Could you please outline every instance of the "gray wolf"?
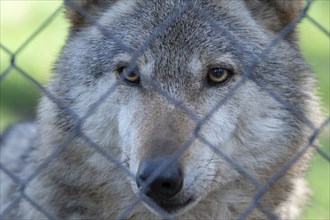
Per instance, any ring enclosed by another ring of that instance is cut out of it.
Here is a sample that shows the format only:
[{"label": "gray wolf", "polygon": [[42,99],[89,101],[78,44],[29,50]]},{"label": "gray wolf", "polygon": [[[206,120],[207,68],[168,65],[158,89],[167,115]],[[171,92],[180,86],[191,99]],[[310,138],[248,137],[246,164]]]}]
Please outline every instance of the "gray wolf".
[{"label": "gray wolf", "polygon": [[[264,185],[277,170],[306,144],[312,130],[296,113],[272,94],[276,94],[290,104],[316,126],[319,122],[319,112],[318,101],[314,94],[314,79],[297,46],[297,36],[293,30],[277,43],[264,55],[264,50],[279,32],[298,16],[302,6],[302,1],[212,0],[196,0],[192,1],[176,0],[100,0],[65,1],[67,16],[71,22],[70,34],[55,65],[53,75],[46,87],[48,93],[44,95],[39,105],[37,122],[19,126],[3,138],[1,164],[12,164],[17,176],[26,177],[36,174],[25,186],[24,193],[41,206],[47,213],[34,207],[24,198],[6,218],[42,219],[49,213],[61,219],[112,219],[116,218],[135,219],[237,219],[249,205],[259,190],[253,179]],[[312,153],[308,150],[284,175],[271,185],[258,201],[259,205],[284,219],[293,219],[298,217],[309,192],[302,177]],[[15,184],[2,173],[3,204],[15,195]],[[267,215],[259,207],[247,215],[247,219],[266,219]],[[126,210],[135,198],[142,198],[140,202]],[[24,164],[10,163],[23,155],[26,160],[19,160]],[[30,140],[17,144],[18,139]],[[15,146],[21,149],[15,153]]]}]

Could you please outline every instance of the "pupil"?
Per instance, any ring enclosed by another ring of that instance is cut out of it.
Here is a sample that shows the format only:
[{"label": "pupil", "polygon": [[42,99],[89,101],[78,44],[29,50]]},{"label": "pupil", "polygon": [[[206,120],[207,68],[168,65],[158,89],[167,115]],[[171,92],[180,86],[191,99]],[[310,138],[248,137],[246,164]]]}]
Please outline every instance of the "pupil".
[{"label": "pupil", "polygon": [[221,77],[223,73],[223,69],[217,68],[218,69],[214,69],[213,72],[214,76],[219,78],[220,77]]}]

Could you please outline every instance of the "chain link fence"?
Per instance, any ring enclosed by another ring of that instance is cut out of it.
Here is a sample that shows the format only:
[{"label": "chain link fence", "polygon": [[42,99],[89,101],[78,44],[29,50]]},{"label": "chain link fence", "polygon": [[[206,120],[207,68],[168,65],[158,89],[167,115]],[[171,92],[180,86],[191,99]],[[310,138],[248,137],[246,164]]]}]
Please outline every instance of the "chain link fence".
[{"label": "chain link fence", "polygon": [[[317,127],[291,102],[263,84],[254,77],[253,73],[257,67],[272,50],[278,44],[304,19],[314,25],[316,29],[328,38],[330,37],[329,30],[321,25],[312,17],[308,13],[313,1],[306,1],[305,7],[298,16],[291,21],[286,27],[277,33],[268,45],[264,47],[261,54],[257,58],[251,50],[251,65],[230,90],[224,98],[220,99],[214,107],[205,115],[199,116],[183,102],[175,98],[168,92],[159,87],[151,81],[147,83],[156,91],[167,99],[177,108],[189,116],[196,124],[194,131],[186,141],[172,154],[170,158],[162,163],[143,184],[142,189],[134,199],[128,203],[126,209],[119,211],[116,219],[124,219],[142,201],[149,186],[161,172],[191,147],[192,142],[197,140],[206,145],[218,156],[229,164],[245,178],[249,180],[258,190],[245,209],[238,215],[238,219],[246,219],[254,209],[258,209],[270,219],[279,219],[276,215],[261,203],[263,196],[307,151],[314,148],[324,161],[330,162],[330,155],[317,145],[316,139],[329,123],[330,116],[326,116],[321,125]],[[296,118],[308,126],[312,131],[305,145],[278,169],[273,174],[266,182],[262,182],[256,177],[240,166],[221,150],[201,134],[200,130],[221,106],[225,105],[246,81],[252,81],[270,95],[283,106],[294,114]],[[71,116],[74,122],[70,135],[64,138],[59,146],[39,164],[30,175],[25,177],[17,176],[17,172],[12,170],[10,165],[1,163],[1,171],[13,181],[19,189],[19,193],[11,201],[7,201],[6,206],[1,208],[0,217],[4,218],[17,207],[21,200],[25,200],[33,207],[50,219],[59,219],[40,203],[31,197],[25,190],[38,175],[59,155],[64,151],[71,142],[78,138],[82,140],[111,163],[118,167],[131,178],[136,179],[135,174],[131,173],[115,155],[111,155],[104,147],[96,143],[81,130],[87,119],[96,112],[98,108],[109,96],[115,92],[119,85],[115,84],[108,89],[101,98],[93,103],[84,116],[80,116],[63,101],[61,97],[57,97],[49,91],[34,77],[33,73],[26,71],[19,61],[20,55],[48,26],[52,25],[52,21],[62,14],[64,6],[57,7],[49,16],[21,45],[17,45],[15,50],[9,49],[5,43],[1,41],[1,47],[2,53],[11,58],[9,63],[1,62],[2,67],[1,78],[1,85],[3,85],[14,70],[26,81],[32,84],[34,88],[47,97],[61,109]],[[132,57],[128,67],[128,73],[135,69],[137,60],[147,47],[179,17],[187,11],[191,11],[201,18],[207,21],[216,30],[224,30],[222,26],[215,23],[206,12],[191,1],[183,1],[183,3],[160,24],[154,30],[138,50],[132,53]],[[105,35],[109,37],[120,45],[122,50],[131,51],[131,49],[121,44],[121,39],[117,39],[108,31],[106,27],[97,22],[94,17],[73,1],[68,4],[95,26]],[[173,219],[173,216],[155,204],[148,203],[157,213],[166,219]],[[235,37],[229,34],[225,36],[229,42],[236,42]],[[3,141],[9,132],[4,132],[1,137]],[[329,148],[329,142],[325,147]],[[8,96],[4,93],[2,97]]]}]

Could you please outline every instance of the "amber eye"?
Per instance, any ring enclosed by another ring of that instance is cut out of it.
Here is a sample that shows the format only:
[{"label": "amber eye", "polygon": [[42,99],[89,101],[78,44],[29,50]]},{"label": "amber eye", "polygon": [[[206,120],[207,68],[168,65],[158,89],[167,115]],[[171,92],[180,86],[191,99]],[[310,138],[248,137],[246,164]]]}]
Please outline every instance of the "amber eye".
[{"label": "amber eye", "polygon": [[224,68],[213,68],[208,71],[207,79],[208,78],[209,83],[214,85],[215,84],[222,84],[228,82],[232,77],[233,73],[230,71]]},{"label": "amber eye", "polygon": [[136,85],[140,83],[140,78],[139,74],[135,71],[128,72],[128,68],[126,67],[122,67],[121,69],[120,67],[118,71],[121,78],[123,80],[127,83],[132,85]]}]

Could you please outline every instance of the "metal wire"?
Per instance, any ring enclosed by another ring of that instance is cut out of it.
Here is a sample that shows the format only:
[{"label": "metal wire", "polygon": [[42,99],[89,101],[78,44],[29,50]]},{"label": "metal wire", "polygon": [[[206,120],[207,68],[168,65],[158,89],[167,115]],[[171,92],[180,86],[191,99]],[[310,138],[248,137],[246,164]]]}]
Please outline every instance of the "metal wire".
[{"label": "metal wire", "polygon": [[[138,59],[152,42],[175,22],[177,18],[186,12],[191,11],[201,19],[205,20],[216,30],[220,31],[230,43],[250,54],[249,67],[235,84],[228,92],[226,96],[218,100],[216,105],[205,115],[200,116],[184,102],[174,97],[168,92],[159,87],[151,80],[145,82],[159,94],[164,97],[172,104],[195,122],[195,127],[190,135],[172,155],[169,159],[160,164],[142,185],[142,189],[132,201],[128,203],[126,208],[118,213],[116,219],[124,219],[142,200],[146,203],[161,216],[166,219],[173,219],[173,216],[154,203],[148,200],[145,196],[146,191],[150,185],[163,171],[192,146],[193,141],[200,141],[213,151],[215,155],[224,160],[244,178],[257,188],[257,191],[246,208],[239,214],[238,219],[246,219],[253,210],[257,209],[270,219],[279,219],[275,214],[260,202],[266,192],[311,148],[315,148],[325,161],[330,162],[330,156],[319,147],[315,141],[318,136],[330,122],[330,116],[326,118],[320,126],[314,125],[303,112],[298,109],[294,104],[259,81],[253,74],[258,65],[263,62],[272,51],[297,25],[302,19],[306,18],[321,32],[330,37],[329,31],[307,14],[312,3],[311,0],[306,1],[306,5],[299,15],[273,37],[265,47],[259,52],[252,51],[237,40],[238,36],[226,32],[226,27],[214,22],[210,16],[192,1],[182,1],[179,7],[175,10],[162,22],[155,27],[139,48],[130,48],[125,45],[112,33],[104,26],[97,21],[94,16],[90,14],[73,1],[65,0],[65,2],[99,30],[102,34],[118,44],[121,49],[132,55],[128,67],[128,72],[135,71]],[[272,97],[289,111],[301,122],[308,126],[312,131],[305,145],[287,161],[264,183],[243,167],[239,165],[205,137],[201,133],[202,128],[209,120],[248,80],[253,82]],[[111,94],[117,91],[119,83],[115,83],[107,88],[101,98],[92,103],[85,114],[81,118],[61,97],[57,97],[35,79],[18,63],[17,58],[33,40],[49,26],[52,22],[63,11],[63,6],[59,6],[14,52],[0,41],[1,50],[10,56],[10,62],[0,75],[1,83],[7,80],[7,76],[14,68],[27,81],[31,82],[39,91],[72,119],[72,126],[70,132],[38,166],[26,177],[22,178],[7,168],[5,164],[0,161],[0,170],[10,178],[12,182],[18,186],[18,193],[0,213],[0,219],[4,218],[19,205],[22,199],[49,219],[60,219],[56,215],[26,193],[26,189],[49,165],[52,161],[66,150],[71,143],[78,139],[82,141],[109,162],[114,165],[115,169],[119,169],[131,179],[135,180],[135,174],[130,172],[123,164],[129,159],[120,160],[95,142],[82,131],[87,120],[95,113]],[[2,134],[1,139],[6,138]]]}]

